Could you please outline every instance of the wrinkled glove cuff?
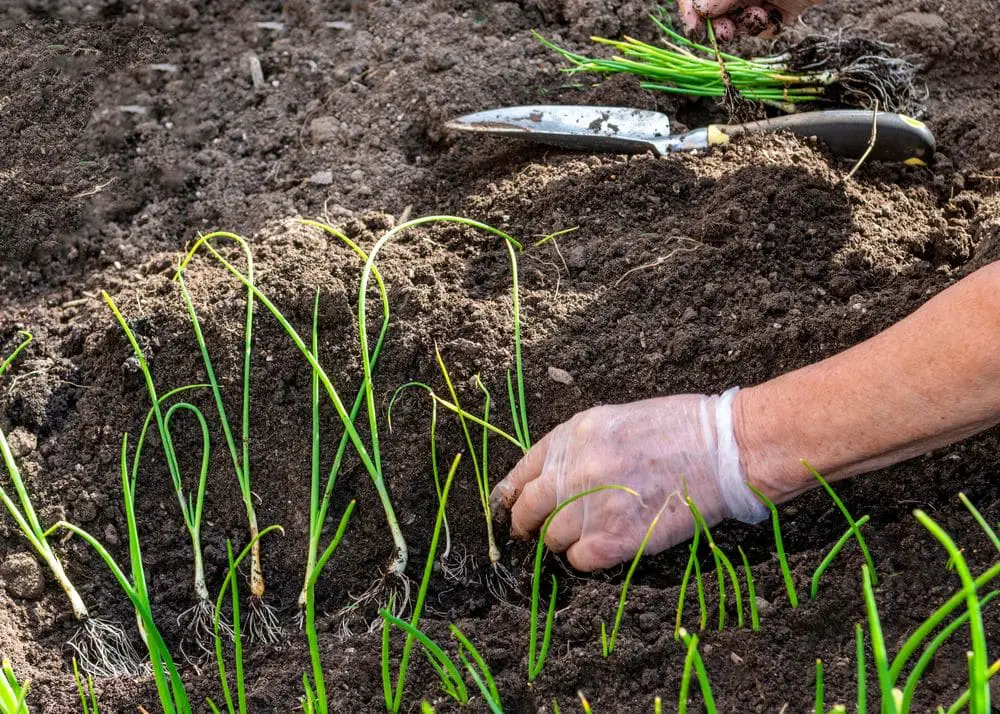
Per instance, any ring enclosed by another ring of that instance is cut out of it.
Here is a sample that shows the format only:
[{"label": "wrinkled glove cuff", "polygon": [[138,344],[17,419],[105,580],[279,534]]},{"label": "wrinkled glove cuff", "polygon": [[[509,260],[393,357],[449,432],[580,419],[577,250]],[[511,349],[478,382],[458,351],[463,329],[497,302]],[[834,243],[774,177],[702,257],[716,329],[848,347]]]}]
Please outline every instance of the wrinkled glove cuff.
[{"label": "wrinkled glove cuff", "polygon": [[716,469],[721,495],[729,517],[750,524],[755,524],[767,519],[770,510],[761,503],[746,484],[745,477],[740,461],[739,447],[736,440],[733,417],[733,401],[740,387],[733,387],[717,397],[715,401],[716,455]]}]

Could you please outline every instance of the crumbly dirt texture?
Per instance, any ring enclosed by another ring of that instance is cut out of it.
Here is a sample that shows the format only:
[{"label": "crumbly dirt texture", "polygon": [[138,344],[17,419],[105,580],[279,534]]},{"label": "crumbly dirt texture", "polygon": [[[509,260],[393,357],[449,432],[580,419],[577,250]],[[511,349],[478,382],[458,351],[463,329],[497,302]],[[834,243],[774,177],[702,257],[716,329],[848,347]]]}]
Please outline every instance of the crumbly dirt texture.
[{"label": "crumbly dirt texture", "polygon": [[[510,142],[451,136],[442,126],[453,115],[504,104],[594,102],[662,109],[683,129],[726,118],[717,105],[643,92],[633,80],[562,75],[559,60],[530,37],[532,27],[573,50],[593,52],[588,35],[654,37],[639,0],[155,1],[15,0],[0,13],[0,355],[10,353],[22,328],[36,339],[0,384],[0,415],[44,523],[66,518],[96,534],[123,565],[128,552],[118,466],[122,434],[139,430],[149,401],[126,341],[99,295],[111,293],[141,338],[160,390],[206,379],[172,272],[184,244],[210,229],[239,231],[253,244],[261,286],[305,336],[316,289],[320,290],[321,358],[336,388],[352,400],[361,374],[355,312],[361,264],[340,242],[291,219],[322,216],[365,247],[406,216],[452,213],[492,223],[526,242],[520,261],[528,414],[536,438],[585,407],[679,392],[709,392],[753,384],[840,351],[878,332],[978,266],[1000,258],[1000,31],[990,1],[834,0],[807,12],[773,49],[810,32],[843,32],[896,43],[920,64],[939,155],[928,169],[870,164],[844,183],[849,166],[813,143],[788,137],[743,137],[707,154],[661,158],[577,155]],[[508,712],[574,711],[577,690],[587,693],[595,712],[651,711],[654,695],[675,710],[684,653],[671,630],[686,548],[645,559],[636,577],[614,656],[600,657],[600,623],[613,617],[623,572],[581,576],[550,554],[545,567],[561,579],[551,658],[535,685],[525,684],[531,546],[501,539],[503,562],[520,584],[503,600],[490,587],[483,518],[470,470],[463,467],[448,506],[453,548],[469,556],[465,577],[453,582],[436,572],[422,627],[452,650],[446,624],[456,622],[490,662]],[[807,599],[807,579],[846,525],[828,497],[815,492],[782,508],[785,542],[803,603],[793,610],[785,597],[769,526],[720,525],[715,536],[726,552],[747,551],[761,604],[761,629],[713,631],[717,589],[711,557],[702,553],[711,617],[701,642],[720,712],[811,712],[815,659],[824,660],[828,703],[854,697],[854,623],[864,622],[859,551],[851,545],[826,573],[817,601]],[[388,245],[379,260],[394,314],[375,382],[381,418],[395,387],[415,379],[443,388],[433,357],[438,345],[465,402],[480,407],[475,374],[493,391],[498,425],[507,429],[505,373],[513,361],[509,262],[497,238],[465,227],[446,225],[414,229]],[[285,626],[280,645],[247,650],[248,690],[253,712],[295,711],[308,656],[294,617],[305,559],[310,451],[310,369],[285,333],[260,309],[252,365],[252,476],[259,520],[286,528],[262,543],[269,597]],[[998,558],[956,498],[963,490],[993,524],[1000,520],[997,431],[840,486],[851,511],[872,516],[865,530],[881,576],[877,594],[890,651],[959,586],[943,552],[910,513],[921,507],[956,536],[977,571]],[[392,552],[385,520],[371,483],[352,454],[334,491],[333,516],[357,498],[355,518],[319,586],[321,644],[334,711],[383,712],[374,603],[344,617],[337,613],[378,578]],[[48,714],[79,711],[64,644],[75,628],[59,586],[26,557],[30,547],[5,514],[0,520],[0,651],[31,684],[31,705]],[[179,656],[178,615],[193,603],[189,542],[155,435],[145,455],[139,485],[139,527],[157,620]],[[384,470],[411,552],[411,577],[422,571],[437,502],[430,470],[428,400],[414,391],[395,404],[392,431],[382,428]],[[232,413],[238,412],[242,290],[209,256],[199,256],[187,277]],[[210,588],[222,585],[226,539],[245,545],[248,531],[233,472],[209,397],[196,393],[214,434],[203,540]],[[95,553],[75,538],[57,547],[93,612],[133,627],[129,604]],[[941,651],[918,693],[918,711],[955,700],[966,682],[964,631]],[[98,679],[103,712],[159,711],[151,679]],[[452,712],[422,657],[414,658],[403,710],[416,711],[422,698]],[[201,440],[196,425],[179,417],[174,433],[187,479],[197,470]],[[220,693],[212,664],[183,671],[196,707]],[[439,448],[443,464],[464,445],[455,422],[442,415]],[[517,451],[494,438],[490,465],[494,481],[515,463]],[[341,434],[332,409],[324,408],[324,465]],[[992,606],[986,616],[990,644],[1000,651],[1000,617]],[[697,602],[690,596],[684,624],[697,630]],[[739,49],[754,54],[773,48],[747,40]],[[541,235],[576,229],[534,248]],[[869,662],[870,702],[877,679]]]}]

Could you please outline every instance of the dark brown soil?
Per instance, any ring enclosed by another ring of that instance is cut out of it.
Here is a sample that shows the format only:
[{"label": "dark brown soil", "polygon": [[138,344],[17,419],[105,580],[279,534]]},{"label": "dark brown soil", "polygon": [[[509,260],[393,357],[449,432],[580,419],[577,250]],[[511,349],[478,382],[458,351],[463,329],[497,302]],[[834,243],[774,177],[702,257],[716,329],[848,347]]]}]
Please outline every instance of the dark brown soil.
[{"label": "dark brown soil", "polygon": [[[927,170],[870,164],[844,184],[848,168],[813,144],[785,137],[744,138],[704,156],[589,156],[447,135],[441,124],[462,111],[537,101],[618,103],[666,110],[688,127],[723,117],[716,106],[644,93],[630,80],[567,79],[528,33],[532,27],[570,47],[586,49],[589,34],[652,36],[638,0],[376,1],[360,4],[306,0],[238,2],[32,2],[0,9],[0,188],[0,355],[9,353],[21,328],[37,338],[0,385],[0,423],[13,442],[44,522],[66,517],[99,536],[122,563],[128,557],[118,467],[121,435],[138,429],[149,403],[126,341],[98,294],[108,289],[142,338],[161,390],[205,379],[171,270],[184,243],[212,228],[240,231],[252,240],[262,286],[304,335],[320,288],[323,361],[336,387],[353,398],[360,372],[354,314],[360,265],[349,250],[289,217],[324,216],[366,247],[405,215],[455,213],[491,223],[526,241],[521,267],[528,411],[535,436],[593,404],[753,384],[838,351],[880,331],[977,266],[1000,258],[999,31],[988,1],[834,0],[807,13],[799,33],[836,30],[897,42],[924,67],[929,121],[939,140],[939,159]],[[522,586],[503,603],[486,586],[484,526],[471,473],[463,469],[449,505],[453,541],[475,559],[464,583],[434,579],[424,627],[443,644],[453,621],[476,643],[494,670],[507,712],[548,711],[553,699],[572,712],[577,689],[586,692],[596,712],[650,711],[656,694],[674,711],[684,653],[671,634],[685,548],[645,560],[634,583],[617,650],[609,661],[600,657],[600,622],[613,616],[622,573],[580,577],[550,555],[546,566],[561,577],[552,655],[538,683],[525,684],[530,546],[504,542],[504,560]],[[441,226],[413,231],[387,247],[381,261],[395,315],[376,379],[381,410],[396,387],[415,378],[441,386],[432,354],[436,343],[470,404],[477,373],[497,396],[498,424],[512,348],[509,264],[497,239],[465,228]],[[749,555],[763,608],[761,631],[704,632],[704,653],[720,712],[810,712],[815,658],[825,661],[828,701],[850,701],[854,691],[854,622],[864,622],[859,553],[850,546],[825,576],[819,599],[790,609],[766,526],[719,526],[719,545]],[[307,653],[294,621],[305,556],[309,465],[310,369],[274,321],[260,313],[253,365],[252,465],[260,520],[286,529],[263,544],[269,600],[280,608],[287,635],[279,647],[248,650],[248,682],[253,712],[296,710]],[[999,434],[995,431],[839,488],[854,513],[871,515],[867,536],[881,575],[878,598],[890,650],[958,586],[941,550],[910,514],[922,507],[958,538],[977,570],[997,559],[956,498],[963,490],[992,523],[1000,519],[1000,486],[994,474]],[[348,620],[353,635],[342,639],[337,611],[374,581],[392,553],[381,508],[363,470],[351,460],[334,496],[334,515],[355,497],[359,510],[320,587],[321,639],[334,711],[380,712],[379,635],[364,632],[373,607]],[[62,643],[74,629],[65,599],[50,577],[40,600],[24,541],[7,517],[0,519],[0,651],[31,684],[33,710],[61,714],[79,706]],[[189,545],[158,444],[147,452],[139,488],[140,531],[158,620],[172,646],[181,644],[176,616],[192,604]],[[437,502],[429,472],[428,404],[414,393],[396,405],[392,433],[382,433],[385,471],[412,553],[410,575],[419,577]],[[188,277],[232,409],[237,409],[241,313],[239,285],[206,258],[199,258]],[[827,497],[814,493],[782,509],[785,539],[800,590],[846,525]],[[246,543],[246,528],[227,451],[215,441],[204,535],[211,587],[222,585],[226,539]],[[76,539],[61,546],[71,575],[97,613],[131,623],[129,605],[97,557]],[[966,642],[958,636],[938,657],[919,694],[919,711],[953,700],[964,686]],[[151,680],[98,680],[103,712],[158,711]],[[415,712],[422,697],[450,711],[424,661],[414,660],[404,708]],[[212,666],[183,672],[194,701],[219,694]],[[515,463],[516,453],[497,440],[491,461],[494,481]],[[440,454],[450,456],[462,447],[456,424],[442,420]],[[201,438],[186,424],[174,433],[195,467]],[[339,435],[332,409],[325,417],[326,462]],[[987,612],[989,644],[1000,650],[1000,615]],[[266,84],[253,88],[249,56],[260,59]],[[540,248],[529,246],[542,235],[578,228]],[[549,377],[550,366],[570,372],[569,386]],[[697,626],[693,597],[685,624]]]}]

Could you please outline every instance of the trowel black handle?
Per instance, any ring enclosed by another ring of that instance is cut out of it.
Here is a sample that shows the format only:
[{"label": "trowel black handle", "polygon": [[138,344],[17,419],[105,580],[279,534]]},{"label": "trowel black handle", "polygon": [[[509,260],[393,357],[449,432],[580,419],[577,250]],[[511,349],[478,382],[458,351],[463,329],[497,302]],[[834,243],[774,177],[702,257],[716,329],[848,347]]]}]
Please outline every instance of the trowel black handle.
[{"label": "trowel black handle", "polygon": [[[745,132],[764,132],[787,131],[806,137],[814,136],[825,143],[835,155],[857,160],[865,153],[871,141],[873,125],[873,112],[864,110],[827,110],[822,111],[797,113],[739,125],[715,125],[709,128],[709,143],[714,144],[727,142],[729,136]],[[910,165],[922,166],[929,162],[935,150],[935,138],[925,123],[901,114],[878,112],[875,122],[876,127],[874,148],[868,158],[872,160],[900,161]]]}]

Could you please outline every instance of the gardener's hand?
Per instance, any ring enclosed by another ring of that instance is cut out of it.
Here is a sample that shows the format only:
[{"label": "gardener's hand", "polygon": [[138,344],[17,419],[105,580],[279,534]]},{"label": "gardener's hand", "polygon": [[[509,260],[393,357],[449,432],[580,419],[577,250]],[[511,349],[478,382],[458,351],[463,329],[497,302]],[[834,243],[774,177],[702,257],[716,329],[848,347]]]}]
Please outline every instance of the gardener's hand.
[{"label": "gardener's hand", "polygon": [[667,504],[647,546],[647,553],[657,553],[692,536],[693,520],[683,496],[684,488],[710,526],[728,517],[756,523],[769,513],[744,485],[732,420],[733,389],[721,396],[682,395],[652,399],[623,405],[597,407],[580,413],[545,436],[495,488],[490,499],[494,510],[511,509],[511,534],[522,539],[538,529],[555,507],[571,496],[599,486],[613,484],[629,487],[638,493],[638,497],[616,490],[602,491],[575,501],[556,515],[544,540],[553,551],[565,551],[572,566],[585,571],[609,567],[633,557],[655,515]]},{"label": "gardener's hand", "polygon": [[679,0],[679,8],[682,24],[689,34],[702,32],[705,26],[704,18],[712,18],[714,31],[719,42],[727,42],[741,34],[753,35],[774,34],[784,25],[792,21],[804,10],[819,3],[821,0],[774,0],[770,2],[759,0]]}]

